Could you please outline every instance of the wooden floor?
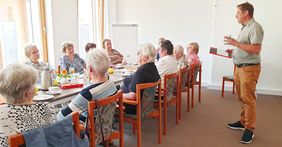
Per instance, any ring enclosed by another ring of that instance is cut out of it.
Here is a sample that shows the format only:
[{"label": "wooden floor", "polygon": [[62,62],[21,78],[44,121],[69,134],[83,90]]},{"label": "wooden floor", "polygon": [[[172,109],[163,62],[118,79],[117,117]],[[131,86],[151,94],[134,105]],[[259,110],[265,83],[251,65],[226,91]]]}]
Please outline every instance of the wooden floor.
[{"label": "wooden floor", "polygon": [[[162,144],[157,144],[157,132],[156,121],[152,120],[147,120],[142,123],[142,146],[145,147],[219,147],[234,147],[247,146],[239,142],[240,141],[243,131],[227,129],[227,123],[239,120],[240,104],[236,96],[230,92],[226,92],[224,98],[221,98],[220,91],[204,89],[203,87],[202,96],[203,102],[201,103],[196,102],[195,108],[188,112],[186,112],[186,99],[183,100],[182,118],[179,125],[175,125],[175,107],[171,107],[169,110],[168,119],[168,126],[167,135],[162,137]],[[248,147],[282,147],[282,97],[278,96],[260,95],[259,93],[257,101],[257,126],[255,130],[255,136],[254,140]],[[131,126],[127,124],[125,127],[125,147],[136,147],[136,136],[132,134]],[[118,146],[118,142],[115,142],[115,146]],[[186,94],[182,94],[185,99]]]}]

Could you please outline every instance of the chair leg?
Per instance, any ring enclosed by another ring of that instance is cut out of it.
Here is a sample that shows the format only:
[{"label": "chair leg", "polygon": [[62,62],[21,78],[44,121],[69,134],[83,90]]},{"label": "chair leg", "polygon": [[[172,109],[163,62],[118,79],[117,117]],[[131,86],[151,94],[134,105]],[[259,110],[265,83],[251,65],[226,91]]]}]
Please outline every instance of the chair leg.
[{"label": "chair leg", "polygon": [[[123,114],[124,116],[123,112],[123,108],[121,107],[119,108],[119,112],[120,118],[119,116],[120,119],[119,124],[120,138],[119,139],[120,147],[124,147],[124,119]],[[122,106],[123,105],[121,101],[120,99],[119,106]]]},{"label": "chair leg", "polygon": [[137,124],[136,122],[137,130],[137,147],[141,147],[141,112],[140,107],[141,106],[137,107],[137,112],[138,110],[137,115]]},{"label": "chair leg", "polygon": [[179,101],[178,97],[176,97],[177,101],[176,99],[176,124],[180,123],[179,122],[179,117],[180,119],[179,112]]},{"label": "chair leg", "polygon": [[138,147],[141,147],[141,122],[139,121],[137,121],[137,139]]},{"label": "chair leg", "polygon": [[164,107],[164,114],[163,112],[164,116],[164,122],[163,120],[164,124],[164,129],[163,132],[164,130],[163,134],[166,135],[166,131],[167,127],[166,129],[167,125],[167,104],[165,103],[163,103]]},{"label": "chair leg", "polygon": [[233,88],[232,91],[234,95],[235,92],[235,82],[233,82]]},{"label": "chair leg", "polygon": [[178,95],[179,95],[178,103],[179,101],[179,119],[178,117],[179,121],[181,119],[181,115],[182,103],[182,92],[180,88]]},{"label": "chair leg", "polygon": [[190,88],[188,86],[187,93],[187,112],[191,111],[190,110]]},{"label": "chair leg", "polygon": [[198,102],[201,103],[201,83],[199,83],[198,98]]},{"label": "chair leg", "polygon": [[220,96],[224,97],[224,92],[225,80],[223,78],[222,83],[222,95]]},{"label": "chair leg", "polygon": [[192,84],[192,103],[191,106],[192,104],[191,108],[194,108],[194,84]]},{"label": "chair leg", "polygon": [[161,110],[161,106],[159,109],[158,123],[158,143],[161,144],[162,140],[161,141],[162,131],[162,125],[161,121],[162,123],[161,114],[162,116]]}]

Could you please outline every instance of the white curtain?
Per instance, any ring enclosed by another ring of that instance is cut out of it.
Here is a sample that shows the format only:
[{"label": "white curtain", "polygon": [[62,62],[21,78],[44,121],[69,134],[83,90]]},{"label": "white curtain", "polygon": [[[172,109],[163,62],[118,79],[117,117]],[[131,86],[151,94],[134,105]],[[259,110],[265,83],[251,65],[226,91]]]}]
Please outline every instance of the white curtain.
[{"label": "white curtain", "polygon": [[97,44],[98,49],[102,47],[102,41],[106,36],[106,39],[109,35],[108,18],[108,12],[107,14],[108,8],[108,0],[80,0],[78,1],[79,31],[79,42],[80,54],[82,57],[85,56],[85,50],[84,50],[86,42],[92,42],[96,44]]}]

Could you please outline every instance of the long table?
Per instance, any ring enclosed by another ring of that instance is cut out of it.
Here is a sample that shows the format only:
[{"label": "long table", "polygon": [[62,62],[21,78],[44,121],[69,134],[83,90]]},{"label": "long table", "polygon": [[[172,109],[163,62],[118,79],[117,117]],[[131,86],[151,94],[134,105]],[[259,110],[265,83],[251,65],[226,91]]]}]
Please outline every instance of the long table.
[{"label": "long table", "polygon": [[[52,99],[44,100],[44,102],[48,102],[55,106],[62,105],[66,104],[67,103],[77,96],[78,94],[84,87],[80,87],[82,88],[75,88],[67,89],[63,89],[61,93],[56,95],[54,95],[54,97]],[[117,85],[121,85],[124,78],[125,77],[118,77],[110,76],[110,77],[114,82]],[[42,94],[46,94],[46,92],[44,91],[39,91],[38,95]],[[38,102],[40,101],[35,101]],[[42,102],[41,100],[40,102]]]}]

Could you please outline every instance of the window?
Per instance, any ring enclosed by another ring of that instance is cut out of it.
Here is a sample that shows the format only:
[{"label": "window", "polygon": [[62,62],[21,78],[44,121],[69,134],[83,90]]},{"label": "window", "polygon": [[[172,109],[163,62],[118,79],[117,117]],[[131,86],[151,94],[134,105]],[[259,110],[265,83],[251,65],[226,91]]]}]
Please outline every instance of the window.
[{"label": "window", "polygon": [[[41,59],[43,61],[44,54],[43,45],[44,43],[42,39],[42,18],[39,16],[44,16],[40,10],[42,9],[42,4],[45,0],[0,0],[0,59],[0,68],[1,68],[11,63],[18,62],[23,62],[27,60],[24,53],[24,46],[28,43],[35,43],[40,51]],[[46,46],[44,48],[46,51]]]},{"label": "window", "polygon": [[88,42],[92,42],[96,43],[98,47],[101,47],[102,39],[103,41],[105,34],[104,36],[105,29],[108,27],[105,27],[105,14],[104,16],[105,8],[105,4],[107,4],[108,0],[79,0],[78,3],[78,7],[79,27],[79,43],[80,53],[83,57],[85,56],[85,52],[84,48],[86,43]]},{"label": "window", "polygon": [[84,57],[85,57],[86,54],[84,49],[87,42],[92,42],[97,44],[97,37],[93,34],[96,34],[95,19],[95,13],[93,10],[94,4],[93,0],[79,0],[78,3],[78,10],[79,36],[79,51],[81,56]]}]

